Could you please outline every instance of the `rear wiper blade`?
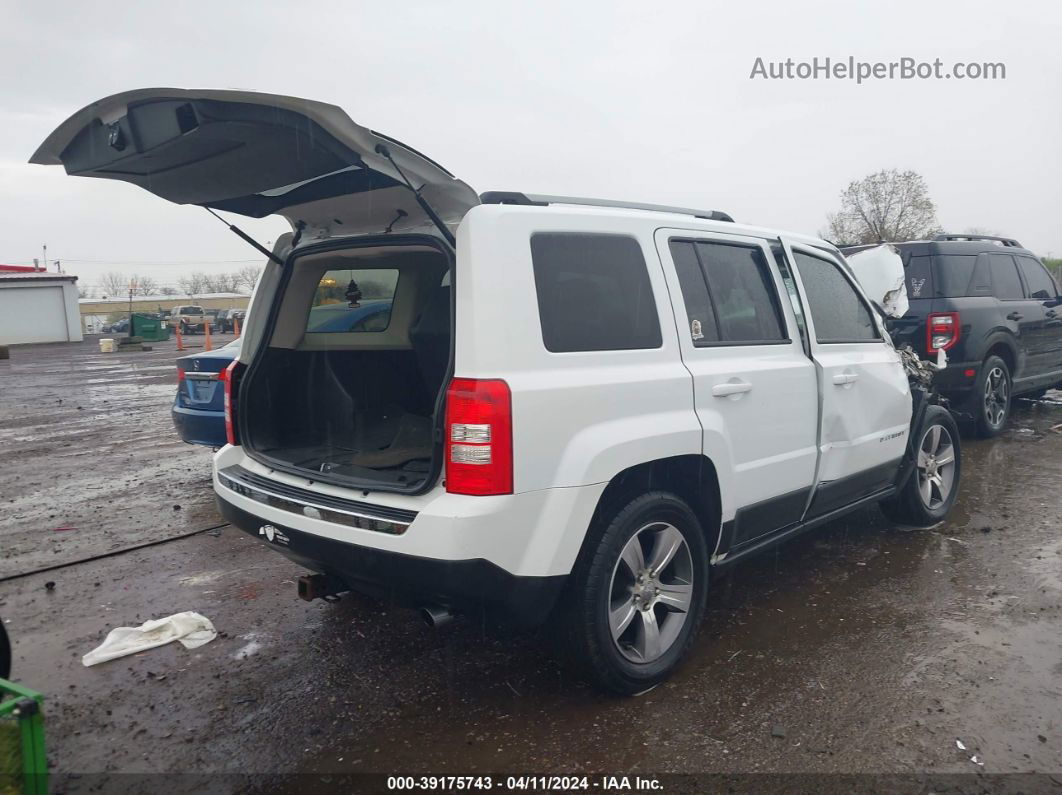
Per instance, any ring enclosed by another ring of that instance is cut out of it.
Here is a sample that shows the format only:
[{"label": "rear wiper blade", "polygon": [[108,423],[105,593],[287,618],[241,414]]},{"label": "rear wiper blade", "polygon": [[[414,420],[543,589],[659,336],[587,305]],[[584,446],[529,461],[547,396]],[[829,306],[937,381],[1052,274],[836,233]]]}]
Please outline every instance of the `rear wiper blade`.
[{"label": "rear wiper blade", "polygon": [[229,223],[210,208],[206,206],[204,209],[228,227],[233,232],[242,239],[273,261],[282,266],[284,265],[284,261],[274,253],[259,243],[242,230],[234,225]]},{"label": "rear wiper blade", "polygon": [[405,185],[414,195],[415,199],[452,248],[456,248],[456,241],[453,235],[439,216],[421,194],[419,189],[415,188],[394,160],[388,147],[381,143],[375,145],[375,151],[389,161],[400,177]]}]

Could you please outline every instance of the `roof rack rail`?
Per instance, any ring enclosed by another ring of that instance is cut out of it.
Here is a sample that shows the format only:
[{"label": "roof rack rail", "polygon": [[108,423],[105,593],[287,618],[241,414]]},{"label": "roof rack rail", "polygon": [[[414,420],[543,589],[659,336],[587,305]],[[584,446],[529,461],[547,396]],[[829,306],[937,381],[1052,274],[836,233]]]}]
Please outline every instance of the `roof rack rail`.
[{"label": "roof rack rail", "polygon": [[974,234],[938,234],[932,239],[935,241],[992,241],[1000,243],[1003,247],[1010,247],[1025,248],[1015,239],[997,236]]},{"label": "roof rack rail", "polygon": [[727,213],[716,210],[702,210],[670,206],[590,198],[529,194],[507,191],[490,191],[480,195],[481,202],[485,204],[502,204],[532,206],[546,206],[556,204],[564,204],[652,211],[688,215],[703,219],[733,223],[734,219]]}]

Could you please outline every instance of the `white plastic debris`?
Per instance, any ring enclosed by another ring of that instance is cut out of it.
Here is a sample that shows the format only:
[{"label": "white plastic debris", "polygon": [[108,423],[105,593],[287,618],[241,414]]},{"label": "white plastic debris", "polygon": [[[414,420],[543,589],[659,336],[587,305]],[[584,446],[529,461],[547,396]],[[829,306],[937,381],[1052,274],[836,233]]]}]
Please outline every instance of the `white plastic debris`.
[{"label": "white plastic debris", "polygon": [[961,740],[957,739],[956,740],[956,745],[959,750],[967,750],[966,747]]},{"label": "white plastic debris", "polygon": [[869,298],[881,307],[889,317],[902,317],[908,310],[909,305],[902,257],[894,246],[885,244],[846,256],[850,267]]},{"label": "white plastic debris", "polygon": [[175,640],[180,641],[185,648],[193,649],[208,643],[217,637],[217,633],[211,621],[196,612],[186,611],[164,618],[148,621],[137,627],[119,627],[110,631],[101,645],[83,657],[82,662],[86,667],[167,644]]},{"label": "white plastic debris", "polygon": [[980,766],[984,766],[984,762],[979,759],[977,755],[973,755],[975,756],[970,757],[970,761],[975,764]]}]

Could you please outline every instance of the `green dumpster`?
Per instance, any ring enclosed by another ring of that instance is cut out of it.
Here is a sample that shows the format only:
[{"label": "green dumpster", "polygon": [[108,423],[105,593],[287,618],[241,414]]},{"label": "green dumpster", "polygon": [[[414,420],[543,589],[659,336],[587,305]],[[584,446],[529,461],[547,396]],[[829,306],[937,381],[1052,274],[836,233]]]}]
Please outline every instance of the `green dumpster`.
[{"label": "green dumpster", "polygon": [[45,795],[48,791],[42,708],[43,698],[40,694],[0,678],[0,795]]},{"label": "green dumpster", "polygon": [[164,325],[162,320],[154,315],[139,313],[132,313],[132,336],[139,337],[146,341],[164,341],[170,338],[170,328]]}]

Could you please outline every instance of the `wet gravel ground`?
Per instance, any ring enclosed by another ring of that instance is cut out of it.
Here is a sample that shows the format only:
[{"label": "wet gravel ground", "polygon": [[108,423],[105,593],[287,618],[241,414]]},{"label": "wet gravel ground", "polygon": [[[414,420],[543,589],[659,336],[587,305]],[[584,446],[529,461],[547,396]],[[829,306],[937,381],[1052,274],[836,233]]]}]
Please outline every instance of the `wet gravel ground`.
[{"label": "wet gravel ground", "polygon": [[[1007,433],[993,441],[965,440],[962,497],[948,522],[929,531],[898,528],[870,509],[806,535],[712,583],[709,611],[692,654],[673,681],[638,699],[608,699],[573,679],[549,655],[548,633],[503,634],[462,617],[442,631],[429,631],[413,613],[349,595],[336,604],[299,602],[293,583],[303,571],[248,535],[227,528],[40,574],[0,582],[0,611],[14,643],[16,679],[47,694],[49,754],[59,791],[104,787],[95,773],[171,773],[166,790],[239,787],[200,774],[357,773],[677,773],[964,774],[975,790],[995,791],[1018,779],[973,779],[987,774],[1040,773],[1023,791],[1055,791],[1062,786],[1062,437],[1062,394],[1052,391],[1043,402],[1019,401]],[[5,451],[0,524],[0,577],[218,523],[209,495],[208,452],[176,442],[168,418],[172,373],[172,342],[150,353],[101,356],[86,345],[14,348],[12,362],[0,364],[0,443]],[[222,634],[216,641],[192,652],[175,644],[85,670],[79,661],[112,627],[192,609],[210,617]],[[158,788],[158,779],[126,779],[145,788]],[[839,791],[861,788],[837,777]]]}]

